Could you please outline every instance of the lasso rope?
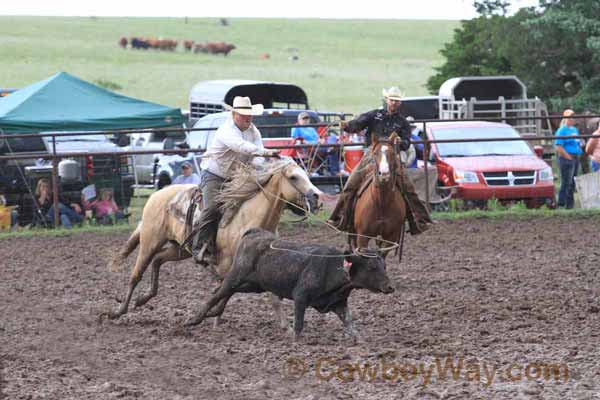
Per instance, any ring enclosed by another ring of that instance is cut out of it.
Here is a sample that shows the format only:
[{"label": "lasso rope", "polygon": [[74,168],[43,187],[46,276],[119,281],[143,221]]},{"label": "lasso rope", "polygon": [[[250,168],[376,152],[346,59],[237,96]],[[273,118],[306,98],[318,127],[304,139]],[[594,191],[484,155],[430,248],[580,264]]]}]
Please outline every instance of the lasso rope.
[{"label": "lasso rope", "polygon": [[[318,221],[333,229],[336,233],[340,233],[353,236],[367,238],[383,242],[390,245],[389,247],[379,248],[380,251],[390,251],[399,247],[399,244],[391,241],[386,240],[380,237],[372,237],[372,236],[342,231],[330,224],[324,221]],[[255,181],[259,188],[266,194],[270,196],[302,211],[303,212],[307,212],[303,208],[283,198],[277,194],[272,193],[265,188],[256,178]],[[271,242],[270,248],[274,250],[288,251],[292,253],[322,257],[344,257],[340,255],[333,256],[331,255],[319,255],[298,251],[293,249],[275,248]],[[377,255],[370,254],[363,252],[358,248],[353,251],[354,256],[355,255],[366,257],[377,257]],[[293,185],[296,190],[300,192],[298,188]]]}]

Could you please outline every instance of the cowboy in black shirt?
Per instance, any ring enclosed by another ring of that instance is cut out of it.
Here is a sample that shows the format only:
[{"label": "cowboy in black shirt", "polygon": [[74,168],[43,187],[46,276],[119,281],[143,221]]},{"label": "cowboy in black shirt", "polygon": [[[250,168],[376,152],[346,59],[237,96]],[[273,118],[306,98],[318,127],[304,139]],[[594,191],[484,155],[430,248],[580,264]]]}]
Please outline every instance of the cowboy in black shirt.
[{"label": "cowboy in black shirt", "polygon": [[[384,109],[378,109],[367,112],[361,115],[355,119],[347,122],[342,121],[343,129],[347,132],[352,133],[359,132],[366,128],[366,146],[370,148],[371,142],[371,136],[374,134],[383,139],[387,139],[395,131],[400,139],[400,150],[405,151],[410,147],[410,140],[411,128],[408,122],[404,116],[394,109],[390,113],[389,106]],[[397,101],[393,100],[394,106]],[[400,104],[399,100],[397,103]]]},{"label": "cowboy in black shirt", "polygon": [[[383,109],[378,109],[362,114],[354,120],[340,122],[340,128],[349,133],[357,133],[366,128],[366,143],[368,147],[360,163],[355,167],[344,188],[329,221],[340,230],[347,230],[352,227],[352,211],[356,194],[368,173],[367,168],[372,159],[371,148],[370,149],[372,135],[387,139],[394,131],[398,136],[400,150],[405,151],[410,147],[411,126],[403,115],[399,113],[402,95],[398,87],[393,87],[388,90],[382,90],[387,106]],[[409,222],[411,234],[415,235],[423,232],[428,228],[427,224],[432,222],[429,213],[425,205],[421,202],[416,193],[414,186],[402,168],[399,182],[401,190],[409,206]]]}]

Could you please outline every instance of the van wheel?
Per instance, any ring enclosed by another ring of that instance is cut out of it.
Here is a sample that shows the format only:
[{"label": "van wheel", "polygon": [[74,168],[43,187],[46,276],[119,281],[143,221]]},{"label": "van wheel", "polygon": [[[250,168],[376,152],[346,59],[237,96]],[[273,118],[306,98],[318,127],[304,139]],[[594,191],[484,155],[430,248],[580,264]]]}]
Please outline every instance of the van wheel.
[{"label": "van wheel", "polygon": [[464,209],[468,211],[469,210],[477,210],[475,209],[482,210],[487,210],[488,208],[488,201],[486,200],[465,200],[464,203]]},{"label": "van wheel", "polygon": [[[430,210],[438,212],[450,212],[450,199],[436,203],[430,203]],[[451,188],[444,187],[442,183],[438,182],[436,189],[436,195],[440,198],[444,199],[447,198],[450,192],[449,189]]]},{"label": "van wheel", "polygon": [[158,180],[156,185],[158,190],[170,185],[171,183],[171,179],[168,175],[164,174],[160,174],[162,175],[159,175]]},{"label": "van wheel", "polygon": [[550,209],[555,209],[556,207],[556,203],[554,198],[552,197],[548,197],[550,198],[539,198],[529,199],[525,201],[525,204],[528,209],[536,208],[536,209],[541,207],[545,205],[546,206]]}]

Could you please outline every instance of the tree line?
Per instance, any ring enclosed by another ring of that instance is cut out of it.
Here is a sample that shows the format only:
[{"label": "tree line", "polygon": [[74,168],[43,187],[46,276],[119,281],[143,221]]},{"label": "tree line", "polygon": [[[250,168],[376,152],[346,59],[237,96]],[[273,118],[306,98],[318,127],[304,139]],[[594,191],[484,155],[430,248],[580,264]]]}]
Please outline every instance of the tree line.
[{"label": "tree line", "polygon": [[435,69],[436,73],[427,81],[427,89],[434,94],[445,80],[455,76],[516,75],[528,86],[528,95],[541,97],[553,111],[570,107],[579,112],[586,110],[600,111],[600,0],[539,0],[539,6],[524,8],[509,16],[508,10],[513,2],[509,0],[481,0],[473,2],[479,16],[473,19],[461,21],[461,26],[454,31],[453,40],[445,44],[440,53],[445,57],[445,63]]}]

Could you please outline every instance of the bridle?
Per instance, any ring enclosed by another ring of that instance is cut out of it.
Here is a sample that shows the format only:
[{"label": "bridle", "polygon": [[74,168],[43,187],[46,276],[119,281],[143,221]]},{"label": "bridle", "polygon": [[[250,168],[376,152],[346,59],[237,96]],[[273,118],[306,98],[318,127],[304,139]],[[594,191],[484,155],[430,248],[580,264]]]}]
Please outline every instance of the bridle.
[{"label": "bridle", "polygon": [[[294,189],[297,192],[299,200],[306,205],[306,209],[305,209],[298,205],[289,201],[277,194],[274,194],[266,190],[266,189],[257,179],[256,182],[257,184],[264,193],[270,195],[270,196],[282,201],[290,206],[302,211],[305,215],[299,220],[291,222],[298,222],[303,221],[308,218],[309,213],[312,212],[310,202],[306,193],[305,195],[302,190],[282,171],[282,176],[286,179],[286,180]],[[283,169],[292,164],[289,164],[281,168]]]}]

